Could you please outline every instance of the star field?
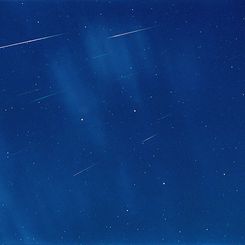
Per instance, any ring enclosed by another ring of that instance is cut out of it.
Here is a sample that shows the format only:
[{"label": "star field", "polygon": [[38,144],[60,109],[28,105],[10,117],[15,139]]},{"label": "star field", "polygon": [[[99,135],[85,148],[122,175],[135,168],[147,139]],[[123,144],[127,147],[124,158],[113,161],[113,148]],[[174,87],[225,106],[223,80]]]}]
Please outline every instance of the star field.
[{"label": "star field", "polygon": [[245,71],[244,67],[245,33],[245,3],[241,1],[151,1],[0,1],[0,104],[0,244],[193,244],[202,245],[245,244],[244,228],[245,224],[245,167],[244,163],[245,143]]}]

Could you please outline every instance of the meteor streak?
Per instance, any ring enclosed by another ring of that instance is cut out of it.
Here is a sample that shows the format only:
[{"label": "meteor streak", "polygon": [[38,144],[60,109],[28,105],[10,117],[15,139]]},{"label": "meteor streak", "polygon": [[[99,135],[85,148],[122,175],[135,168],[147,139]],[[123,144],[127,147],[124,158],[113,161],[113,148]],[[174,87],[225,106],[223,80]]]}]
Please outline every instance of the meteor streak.
[{"label": "meteor streak", "polygon": [[91,58],[94,59],[100,58],[106,56],[110,55],[108,54],[110,53],[105,53],[100,55],[94,56]]},{"label": "meteor streak", "polygon": [[54,38],[65,34],[63,33],[59,34],[51,35],[47,36],[38,38],[24,41],[15,43],[2,46],[0,46],[0,49],[3,49],[15,46],[23,45],[26,44],[39,41],[47,39]]},{"label": "meteor streak", "polygon": [[169,117],[171,115],[169,114],[166,115],[161,117],[156,120],[161,120]]},{"label": "meteor streak", "polygon": [[31,94],[35,92],[38,92],[40,90],[37,88],[35,89],[26,91],[18,94],[17,96],[21,96]]},{"label": "meteor streak", "polygon": [[74,174],[73,177],[74,177],[84,172],[97,165],[98,164],[94,164],[90,166]]},{"label": "meteor streak", "polygon": [[142,143],[143,144],[149,140],[157,136],[157,134],[155,134],[143,140]]},{"label": "meteor streak", "polygon": [[38,102],[45,99],[58,94],[62,92],[63,91],[57,91],[59,92],[55,92],[42,97],[36,99],[31,102]]},{"label": "meteor streak", "polygon": [[135,33],[143,31],[149,30],[154,28],[154,26],[151,27],[143,28],[132,31],[127,32],[119,34],[113,35],[114,36],[109,36],[108,39],[116,38],[119,37]]}]

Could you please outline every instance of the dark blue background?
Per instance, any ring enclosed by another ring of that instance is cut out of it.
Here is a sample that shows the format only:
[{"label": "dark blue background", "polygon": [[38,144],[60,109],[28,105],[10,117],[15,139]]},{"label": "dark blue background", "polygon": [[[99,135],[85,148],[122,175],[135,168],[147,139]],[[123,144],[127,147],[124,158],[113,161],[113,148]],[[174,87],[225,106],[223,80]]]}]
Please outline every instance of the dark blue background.
[{"label": "dark blue background", "polygon": [[[62,36],[0,50],[0,244],[213,244],[245,244],[245,161],[245,77],[244,62],[245,40],[245,1],[192,1],[32,1],[0,2],[0,46],[64,32]],[[129,35],[108,39],[113,35],[147,27],[154,28]],[[144,140],[152,135],[156,136],[142,144]],[[75,176],[79,171],[92,167]]]}]

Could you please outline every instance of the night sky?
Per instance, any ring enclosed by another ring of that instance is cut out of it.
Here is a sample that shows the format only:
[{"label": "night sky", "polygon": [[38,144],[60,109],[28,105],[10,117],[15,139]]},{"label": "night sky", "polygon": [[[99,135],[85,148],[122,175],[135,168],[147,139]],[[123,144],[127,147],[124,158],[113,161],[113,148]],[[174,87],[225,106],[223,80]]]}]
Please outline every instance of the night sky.
[{"label": "night sky", "polygon": [[0,215],[0,244],[10,245],[29,244],[63,244],[67,245],[92,244],[154,244],[245,245],[245,52],[245,2],[237,0],[155,1],[126,1],[0,1]]}]

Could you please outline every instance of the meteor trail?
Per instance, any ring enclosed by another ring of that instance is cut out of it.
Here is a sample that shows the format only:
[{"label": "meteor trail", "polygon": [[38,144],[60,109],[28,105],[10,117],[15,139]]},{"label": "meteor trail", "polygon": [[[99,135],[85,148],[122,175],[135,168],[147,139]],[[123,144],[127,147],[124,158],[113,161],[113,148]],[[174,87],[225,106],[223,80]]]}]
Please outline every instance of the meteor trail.
[{"label": "meteor trail", "polygon": [[142,143],[143,144],[149,140],[157,136],[157,134],[155,134],[143,140]]},{"label": "meteor trail", "polygon": [[157,119],[157,120],[161,120],[169,117],[170,115],[171,114],[166,114],[168,115],[165,115]]},{"label": "meteor trail", "polygon": [[47,36],[38,38],[24,41],[15,43],[2,46],[0,46],[0,49],[3,49],[15,46],[17,46],[30,43],[39,41],[47,39],[54,38],[65,34],[63,33],[59,34],[51,35]]},{"label": "meteor trail", "polygon": [[108,39],[116,38],[119,37],[135,33],[148,30],[152,29],[156,26],[152,26],[152,27],[143,28],[132,31],[127,32],[119,34],[113,35],[114,36],[109,36]]},{"label": "meteor trail", "polygon": [[59,92],[55,92],[42,97],[36,99],[31,102],[38,102],[45,99],[53,96],[58,94],[62,92],[63,91],[57,91]]},{"label": "meteor trail", "polygon": [[38,92],[40,90],[37,88],[35,89],[26,91],[18,94],[17,96],[21,96],[31,94],[35,92]]},{"label": "meteor trail", "polygon": [[84,172],[97,165],[98,164],[94,164],[90,166],[74,174],[73,177],[74,177]]},{"label": "meteor trail", "polygon": [[110,53],[103,53],[105,54],[96,55],[98,56],[93,56],[92,59],[95,59],[100,58],[106,56],[110,55],[108,54]]}]

